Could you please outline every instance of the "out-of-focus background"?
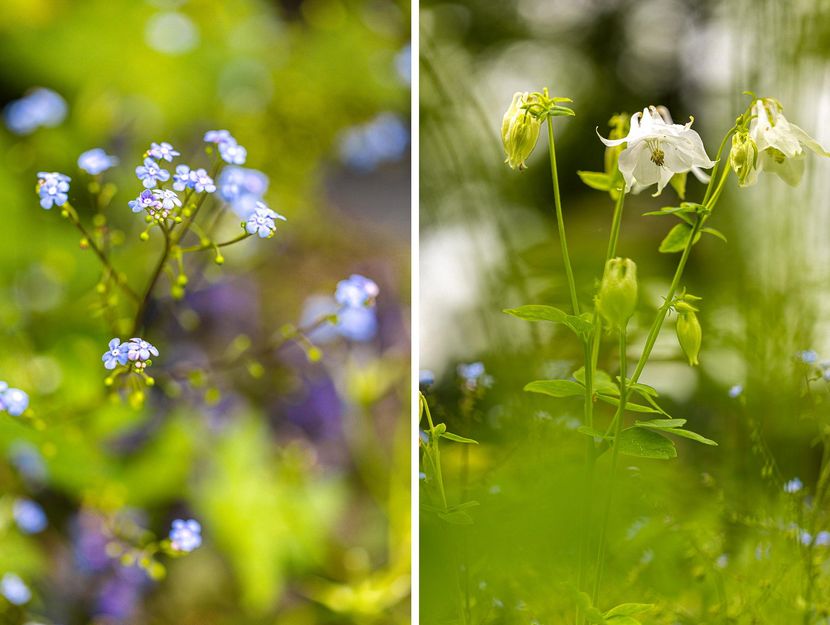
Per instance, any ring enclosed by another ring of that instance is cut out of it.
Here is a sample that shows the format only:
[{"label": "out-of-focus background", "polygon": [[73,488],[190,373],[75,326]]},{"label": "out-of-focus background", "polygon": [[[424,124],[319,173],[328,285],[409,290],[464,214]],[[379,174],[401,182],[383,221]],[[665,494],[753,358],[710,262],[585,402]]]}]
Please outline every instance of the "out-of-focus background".
[{"label": "out-of-focus background", "polygon": [[[436,372],[436,383],[427,394],[437,421],[481,444],[467,449],[473,525],[458,529],[422,511],[421,608],[426,622],[461,620],[459,579],[467,581],[473,623],[559,623],[570,603],[554,584],[575,581],[578,519],[574,511],[582,459],[579,401],[555,400],[521,392],[528,380],[568,376],[581,362],[582,350],[570,333],[520,321],[500,311],[528,302],[567,308],[568,296],[556,232],[545,133],[523,173],[506,166],[498,132],[514,91],[549,91],[574,99],[575,118],[556,118],[558,163],[568,237],[581,300],[587,304],[602,270],[613,207],[607,195],[582,185],[576,170],[602,170],[604,149],[595,132],[608,136],[611,115],[663,104],[680,124],[692,117],[710,156],[750,100],[742,91],[779,98],[787,118],[830,147],[830,7],[824,2],[637,0],[510,0],[503,2],[425,0],[421,5],[421,184],[420,231],[421,367]],[[717,448],[678,442],[679,458],[667,463],[626,458],[610,531],[604,608],[626,600],[657,603],[647,623],[801,623],[808,577],[799,527],[813,500],[828,419],[824,385],[804,382],[830,354],[828,327],[828,235],[830,224],[830,160],[810,156],[805,177],[796,189],[766,174],[754,188],[738,189],[733,175],[710,223],[726,234],[728,245],[712,237],[696,245],[683,282],[690,292],[702,297],[703,346],[698,369],[685,364],[669,318],[642,378],[668,399],[673,416],[690,419],[688,426],[721,443]],[[649,325],[678,259],[656,251],[670,224],[641,214],[678,201],[670,188],[658,199],[644,193],[627,199],[618,253],[638,262],[641,292],[640,314],[632,323],[631,361],[639,355]],[[494,381],[465,421],[457,364],[481,360]],[[460,501],[464,445],[444,442],[445,479],[453,502]],[[820,590],[811,595],[826,611],[828,551],[817,551]],[[614,370],[613,338],[604,343],[601,366]],[[700,200],[704,187],[689,177],[687,199]],[[796,494],[784,493],[784,485],[796,477],[804,484]]]},{"label": "out-of-focus background", "polygon": [[[32,593],[24,603],[17,586],[2,585],[0,619],[5,623],[160,623],[193,624],[408,622],[409,508],[410,59],[409,2],[361,0],[83,0],[9,0],[0,9],[0,214],[0,379],[31,395],[31,419],[0,416],[0,575],[15,573]],[[164,277],[143,334],[161,351],[152,368],[158,383],[140,411],[108,397],[101,357],[112,334],[95,286],[101,271],[93,254],[78,247],[80,236],[56,210],[41,210],[34,188],[38,171],[59,171],[73,176],[71,202],[89,226],[86,180],[75,165],[80,152],[101,146],[122,162],[103,176],[118,187],[107,214],[118,246],[113,259],[137,291],[143,288],[159,253],[158,231],[146,244],[137,240],[144,221],[126,206],[142,189],[133,172],[151,142],[170,141],[187,160],[199,161],[204,131],[226,127],[248,151],[247,166],[263,171],[270,181],[264,200],[287,218],[271,241],[254,238],[226,249],[224,266],[192,264],[187,298],[173,303]],[[188,380],[170,375],[185,363],[203,363],[277,335],[285,324],[307,323],[332,309],[335,284],[352,273],[367,275],[381,286],[376,308],[353,327],[312,334],[323,358],[301,343],[214,375],[209,367]],[[165,561],[167,578],[153,582],[138,567],[119,564],[113,545],[165,537],[173,518],[198,518],[205,542],[189,556]],[[14,515],[24,499],[45,511],[46,527]]]}]

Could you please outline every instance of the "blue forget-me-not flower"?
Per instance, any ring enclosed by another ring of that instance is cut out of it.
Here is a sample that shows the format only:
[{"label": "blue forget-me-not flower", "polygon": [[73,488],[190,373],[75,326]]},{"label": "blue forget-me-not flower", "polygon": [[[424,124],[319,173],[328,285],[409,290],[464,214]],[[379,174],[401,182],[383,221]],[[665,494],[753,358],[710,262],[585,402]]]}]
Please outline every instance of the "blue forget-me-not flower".
[{"label": "blue forget-me-not flower", "polygon": [[200,546],[202,542],[201,531],[201,526],[197,521],[192,519],[187,520],[177,519],[173,521],[169,536],[172,548],[177,551],[187,552],[191,552]]},{"label": "blue forget-me-not flower", "polygon": [[91,175],[98,175],[118,164],[119,160],[117,157],[107,154],[105,150],[101,148],[94,148],[82,153],[78,158],[77,164],[79,168]]},{"label": "blue forget-me-not flower", "polygon": [[256,234],[261,238],[271,238],[276,232],[276,225],[275,220],[278,219],[285,221],[285,217],[275,212],[262,202],[257,202],[257,207],[255,211],[247,220],[245,224],[245,229],[248,234],[252,235]]},{"label": "blue forget-me-not flower", "polygon": [[148,157],[144,159],[144,164],[135,168],[136,176],[141,180],[144,187],[148,189],[155,188],[158,182],[166,182],[170,177],[170,173],[164,169],[154,160]]},{"label": "blue forget-me-not flower", "polygon": [[0,592],[11,604],[19,606],[25,604],[31,599],[31,591],[19,576],[14,573],[5,573],[0,581]]},{"label": "blue forget-me-not flower", "polygon": [[21,531],[27,534],[34,534],[39,533],[46,529],[48,522],[46,514],[41,506],[33,500],[22,498],[16,500],[13,506],[13,515],[15,522]]},{"label": "blue forget-me-not flower", "polygon": [[68,200],[69,183],[71,178],[58,172],[39,172],[36,190],[40,197],[40,205],[45,209],[50,209],[54,206],[63,206]]},{"label": "blue forget-me-not flower", "polygon": [[180,155],[180,152],[176,151],[172,145],[166,142],[158,143],[153,142],[150,148],[147,152],[147,155],[157,160],[164,160],[168,162],[172,162],[173,158]]},{"label": "blue forget-me-not flower", "polygon": [[10,387],[6,382],[0,380],[0,411],[5,411],[12,416],[19,416],[23,414],[28,407],[29,403],[29,397],[25,392],[19,389]]}]

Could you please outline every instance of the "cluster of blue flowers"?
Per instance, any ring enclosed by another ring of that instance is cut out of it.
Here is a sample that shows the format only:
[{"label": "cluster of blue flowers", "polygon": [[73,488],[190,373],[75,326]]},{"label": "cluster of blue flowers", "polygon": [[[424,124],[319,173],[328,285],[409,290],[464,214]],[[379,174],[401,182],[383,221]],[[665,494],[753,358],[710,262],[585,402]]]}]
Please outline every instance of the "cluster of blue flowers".
[{"label": "cluster of blue flowers", "polygon": [[228,204],[236,214],[245,219],[255,212],[257,205],[262,199],[268,188],[269,181],[266,175],[258,170],[235,166],[227,166],[222,171],[218,179],[219,196]]},{"label": "cluster of blue flowers", "polygon": [[335,292],[335,300],[338,307],[337,312],[337,331],[345,338],[355,341],[365,341],[371,339],[377,331],[377,316],[374,308],[376,299],[379,294],[379,287],[374,281],[359,274],[353,274],[347,279],[340,281],[337,285]]},{"label": "cluster of blue flowers", "polygon": [[200,168],[193,170],[187,165],[181,164],[176,167],[173,179],[173,188],[177,191],[183,191],[186,189],[191,189],[198,193],[214,193],[216,190],[216,186],[212,178],[204,168]]},{"label": "cluster of blue flowers", "polygon": [[205,133],[203,141],[215,144],[223,161],[232,165],[243,165],[246,161],[247,155],[247,151],[243,146],[239,145],[235,138],[226,130],[212,130]]},{"label": "cluster of blue flowers", "polygon": [[25,392],[19,389],[10,387],[6,382],[0,380],[0,412],[4,411],[13,416],[19,416],[23,414],[28,407],[29,403],[29,397]]},{"label": "cluster of blue flowers", "polygon": [[201,526],[196,520],[190,519],[186,520],[180,519],[175,519],[172,524],[169,534],[170,545],[173,550],[187,553],[191,552],[197,548],[202,544]]},{"label": "cluster of blue flowers", "polygon": [[152,363],[151,358],[160,354],[157,348],[145,340],[140,338],[133,338],[123,344],[119,338],[113,338],[109,343],[107,352],[103,354],[102,359],[105,368],[109,370],[115,369],[119,365],[124,366],[131,365],[134,369],[142,370]]},{"label": "cluster of blue flowers", "polygon": [[40,204],[42,208],[48,210],[55,206],[62,206],[68,202],[68,195],[71,178],[58,172],[39,172],[36,190],[40,198]]},{"label": "cluster of blue flowers", "polygon": [[9,572],[4,574],[0,581],[0,593],[10,603],[18,606],[23,605],[29,602],[32,596],[31,591],[28,587],[18,575],[14,573]]},{"label": "cluster of blue flowers", "polygon": [[5,122],[10,131],[19,135],[29,135],[41,127],[54,127],[60,124],[66,117],[67,107],[65,100],[55,91],[45,88],[36,88],[23,97],[8,104],[4,112]]},{"label": "cluster of blue flowers", "polygon": [[402,119],[391,113],[382,113],[369,123],[349,129],[340,138],[340,155],[342,160],[351,167],[364,171],[370,171],[385,163],[399,160],[407,154],[410,138],[409,129]]},{"label": "cluster of blue flowers", "polygon": [[474,391],[480,388],[486,388],[492,385],[493,380],[491,376],[487,374],[483,363],[479,362],[475,362],[467,364],[459,364],[457,368],[457,372],[463,383],[465,388],[470,391]]},{"label": "cluster of blue flowers", "polygon": [[170,217],[171,211],[175,208],[182,206],[182,201],[174,191],[167,189],[146,189],[134,200],[129,201],[128,204],[134,213],[145,211],[149,218],[157,222],[164,222]]}]

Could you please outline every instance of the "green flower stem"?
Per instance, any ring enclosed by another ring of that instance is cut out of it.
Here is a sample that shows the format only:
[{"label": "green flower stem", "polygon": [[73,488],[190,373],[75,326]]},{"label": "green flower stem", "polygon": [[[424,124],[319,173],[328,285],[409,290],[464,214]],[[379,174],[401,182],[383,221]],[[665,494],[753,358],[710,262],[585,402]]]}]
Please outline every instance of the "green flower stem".
[{"label": "green flower stem", "polygon": [[432,462],[435,473],[435,477],[444,510],[446,511],[448,507],[447,499],[442,474],[440,459],[440,452],[435,427],[427,401],[423,394],[419,392],[421,405],[427,418],[430,434],[429,441],[430,454],[432,457]]},{"label": "green flower stem", "polygon": [[139,304],[133,324],[131,333],[134,337],[139,335],[139,331],[143,326],[147,308],[152,297],[152,293],[163,271],[168,258],[169,258],[173,244],[171,235],[166,226],[160,223],[160,227],[164,236],[164,247],[163,252],[153,272]]},{"label": "green flower stem", "polygon": [[620,363],[619,380],[620,402],[614,418],[616,424],[614,431],[610,473],[607,486],[607,493],[601,521],[596,562],[597,566],[592,595],[592,603],[596,605],[603,572],[607,528],[615,486],[615,482],[619,453],[619,439],[622,429],[623,413],[626,402],[628,388],[627,384],[626,349],[626,328],[621,328],[619,332],[619,357]]},{"label": "green flower stem", "polygon": [[[719,168],[722,155],[727,141],[731,135],[737,128],[737,126],[733,126],[726,134],[723,139],[716,154],[715,165],[710,175],[710,181],[703,199],[702,204],[706,205],[711,198],[714,180],[716,179]],[[726,172],[729,168],[727,163]]]},{"label": "green flower stem", "polygon": [[[585,399],[585,425],[593,429],[593,376],[597,366],[602,328],[602,320],[595,306],[592,321],[592,332],[586,344],[585,363],[585,384],[586,388]],[[588,519],[591,515],[591,499],[590,494],[593,490],[593,484],[595,472],[596,452],[595,444],[591,438],[587,438],[586,447],[585,474],[585,496],[583,501],[581,518]],[[615,204],[608,246],[604,264],[615,256],[619,238],[625,198],[625,189],[621,188]],[[589,524],[585,522],[581,531],[578,567],[578,590],[582,590],[585,584],[586,568],[589,548],[588,531]],[[576,620],[577,625],[581,622],[581,611],[577,607]]]},{"label": "green flower stem", "polygon": [[228,246],[246,239],[253,235],[243,231],[243,233],[232,239],[219,243],[210,242],[192,246],[185,248],[181,248],[181,253],[187,253]]},{"label": "green flower stem", "polygon": [[547,120],[549,143],[549,150],[551,169],[557,224],[565,270],[568,282],[572,307],[574,315],[579,315],[580,313],[574,277],[567,246],[559,188],[555,150],[554,135],[552,123],[550,116]]},{"label": "green flower stem", "polygon": [[80,221],[76,211],[71,205],[67,203],[62,208],[62,212],[80,232],[89,248],[92,249],[104,267],[115,282],[126,294],[136,301],[140,301],[140,297],[129,285],[124,278],[113,266],[107,257]]}]

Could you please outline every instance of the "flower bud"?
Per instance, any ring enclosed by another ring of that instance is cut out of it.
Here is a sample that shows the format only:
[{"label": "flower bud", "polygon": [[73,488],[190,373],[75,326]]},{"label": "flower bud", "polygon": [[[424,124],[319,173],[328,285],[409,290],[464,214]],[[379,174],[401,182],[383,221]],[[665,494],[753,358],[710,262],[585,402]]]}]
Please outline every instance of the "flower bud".
[{"label": "flower bud", "polygon": [[612,258],[606,263],[605,270],[596,301],[598,310],[610,325],[619,329],[624,329],[635,310],[637,302],[638,290],[636,271],[636,264],[631,259],[623,258]]},{"label": "flower bud", "polygon": [[758,158],[758,150],[757,145],[747,132],[740,132],[733,135],[731,148],[729,158],[730,165],[738,177],[739,186],[747,186],[753,183],[755,179],[756,166]]},{"label": "flower bud", "polygon": [[676,332],[681,347],[691,366],[695,366],[699,364],[698,357],[702,340],[702,330],[694,307],[685,302],[679,302],[675,305],[678,315],[676,326]]},{"label": "flower bud", "polygon": [[525,92],[515,92],[510,106],[504,116],[502,123],[502,138],[506,156],[505,162],[513,169],[524,169],[526,166],[525,162],[532,152],[537,142],[541,126],[541,121],[523,107],[531,102],[531,96]]}]

